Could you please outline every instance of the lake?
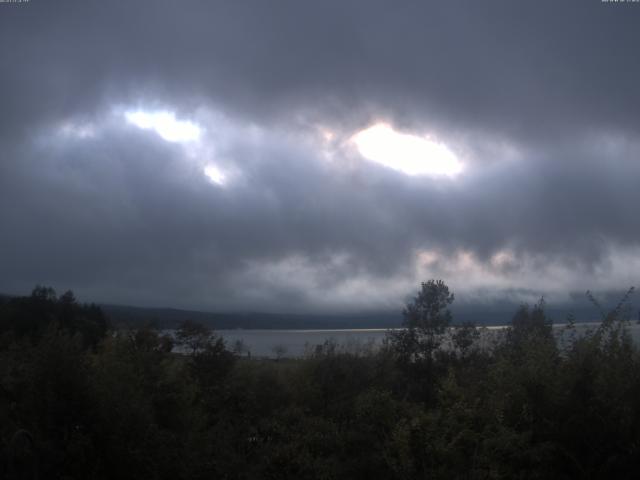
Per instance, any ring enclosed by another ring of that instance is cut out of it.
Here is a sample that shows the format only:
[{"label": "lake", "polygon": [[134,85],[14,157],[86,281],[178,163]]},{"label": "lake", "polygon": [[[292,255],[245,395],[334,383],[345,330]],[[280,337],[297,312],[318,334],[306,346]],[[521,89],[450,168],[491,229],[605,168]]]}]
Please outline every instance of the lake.
[{"label": "lake", "polygon": [[[247,355],[248,351],[253,357],[300,357],[312,351],[316,345],[321,345],[326,341],[334,342],[341,347],[350,351],[363,351],[379,348],[386,335],[388,329],[347,329],[325,330],[251,330],[235,329],[231,330],[217,330],[216,333],[222,336],[231,351],[239,340],[245,348],[242,354]],[[481,333],[480,343],[483,348],[489,346],[500,334],[506,327],[502,326],[492,326],[490,327],[480,327]],[[578,323],[575,327],[576,334],[580,335],[591,329],[595,329],[600,324],[594,323]],[[635,342],[640,344],[640,324],[629,324],[628,328]],[[566,324],[555,324],[553,329],[562,345],[562,332]]]}]

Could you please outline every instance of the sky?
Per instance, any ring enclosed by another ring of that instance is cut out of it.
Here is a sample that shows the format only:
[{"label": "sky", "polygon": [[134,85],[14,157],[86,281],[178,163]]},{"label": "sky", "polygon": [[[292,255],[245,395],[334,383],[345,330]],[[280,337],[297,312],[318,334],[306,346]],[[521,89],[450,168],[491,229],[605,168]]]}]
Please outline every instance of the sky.
[{"label": "sky", "polygon": [[37,283],[72,290],[84,301],[228,311],[343,312],[399,309],[428,278],[443,278],[462,301],[533,300],[543,295],[557,303],[591,291],[624,290],[637,283],[640,266],[640,2],[589,1],[478,1],[356,0],[292,1],[34,1],[0,4],[0,292],[25,294]]}]

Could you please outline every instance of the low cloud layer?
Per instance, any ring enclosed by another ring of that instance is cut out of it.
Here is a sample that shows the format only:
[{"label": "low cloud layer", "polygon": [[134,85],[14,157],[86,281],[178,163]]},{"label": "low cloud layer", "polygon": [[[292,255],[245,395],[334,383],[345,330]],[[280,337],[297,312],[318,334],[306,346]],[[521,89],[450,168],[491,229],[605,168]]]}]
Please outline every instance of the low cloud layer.
[{"label": "low cloud layer", "polygon": [[[573,291],[623,289],[637,281],[640,225],[634,218],[640,200],[639,62],[632,46],[638,44],[640,7],[589,2],[478,2],[418,2],[402,6],[385,2],[245,2],[234,4],[199,2],[138,2],[123,6],[102,2],[32,2],[0,5],[1,104],[0,135],[0,292],[23,293],[39,282],[74,290],[83,298],[99,301],[227,310],[340,311],[397,309],[422,279],[441,277],[466,298],[520,291],[523,298],[550,293],[560,302]],[[464,167],[458,175],[411,175],[365,159],[353,141],[354,134],[381,121],[402,133],[433,139],[454,153]],[[136,124],[134,112],[158,116],[164,124]]]}]

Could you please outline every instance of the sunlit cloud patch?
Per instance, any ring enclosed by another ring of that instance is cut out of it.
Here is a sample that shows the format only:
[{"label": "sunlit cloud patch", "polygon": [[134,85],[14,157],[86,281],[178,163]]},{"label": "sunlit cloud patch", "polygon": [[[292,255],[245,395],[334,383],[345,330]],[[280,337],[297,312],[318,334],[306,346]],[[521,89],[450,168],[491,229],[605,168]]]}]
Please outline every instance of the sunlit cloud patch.
[{"label": "sunlit cloud patch", "polygon": [[137,110],[124,112],[125,117],[128,122],[142,129],[151,130],[155,131],[160,137],[169,142],[188,142],[200,140],[202,128],[193,122],[186,120],[180,120],[176,119],[175,114],[167,111],[150,111]]},{"label": "sunlit cloud patch", "polygon": [[389,125],[380,123],[360,131],[351,138],[359,152],[364,158],[409,175],[457,176],[463,169],[463,165],[453,152],[445,145],[427,137],[397,132]]},{"label": "sunlit cloud patch", "polygon": [[212,164],[209,164],[204,167],[204,175],[213,183],[218,185],[222,185],[226,182],[226,177],[222,171],[219,168]]}]

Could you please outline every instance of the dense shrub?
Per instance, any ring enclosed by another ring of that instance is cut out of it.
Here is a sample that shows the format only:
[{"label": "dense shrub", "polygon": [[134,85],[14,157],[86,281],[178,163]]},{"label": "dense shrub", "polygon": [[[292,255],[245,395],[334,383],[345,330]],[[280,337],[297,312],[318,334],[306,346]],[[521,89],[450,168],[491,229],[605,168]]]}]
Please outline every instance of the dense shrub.
[{"label": "dense shrub", "polygon": [[586,335],[573,335],[571,325],[558,343],[542,303],[520,307],[503,336],[491,349],[479,349],[479,332],[472,325],[452,326],[448,308],[454,297],[443,282],[427,281],[405,311],[405,329],[390,333],[384,348],[352,350],[328,342],[310,350],[305,359],[244,359],[229,352],[221,338],[204,326],[185,322],[174,340],[149,327],[128,331],[110,331],[99,307],[79,305],[70,292],[58,298],[50,288],[37,287],[30,297],[1,300],[0,314],[0,478],[133,479],[227,478],[235,479],[592,478],[632,478],[640,465],[640,356],[627,331],[626,316],[621,306],[603,315],[603,322]]}]

